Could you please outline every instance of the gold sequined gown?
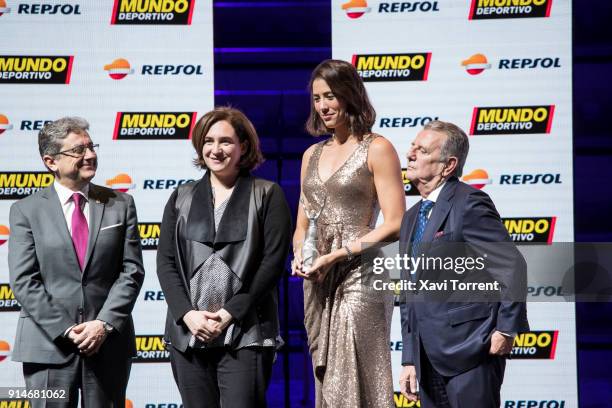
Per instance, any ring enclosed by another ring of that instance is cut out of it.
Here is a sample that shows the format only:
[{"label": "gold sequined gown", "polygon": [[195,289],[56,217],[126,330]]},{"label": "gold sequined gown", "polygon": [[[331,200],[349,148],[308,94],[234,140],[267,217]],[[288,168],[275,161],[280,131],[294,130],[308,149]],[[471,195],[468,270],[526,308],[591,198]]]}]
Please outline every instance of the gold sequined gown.
[{"label": "gold sequined gown", "polygon": [[[357,256],[353,261],[337,263],[321,284],[304,280],[304,300],[305,324],[315,375],[317,408],[367,407],[380,408],[393,406],[393,392],[389,342],[393,300],[386,292],[374,291],[370,286],[361,284],[368,268],[361,266],[361,260]],[[321,254],[329,253],[364,235],[373,229],[379,212],[377,197],[373,177],[367,166],[368,146],[377,135],[372,134],[364,137],[348,160],[325,182],[320,179],[318,171],[320,154],[326,141],[318,143],[309,161],[302,188],[306,204],[312,210],[322,210],[317,222],[318,249]]]}]

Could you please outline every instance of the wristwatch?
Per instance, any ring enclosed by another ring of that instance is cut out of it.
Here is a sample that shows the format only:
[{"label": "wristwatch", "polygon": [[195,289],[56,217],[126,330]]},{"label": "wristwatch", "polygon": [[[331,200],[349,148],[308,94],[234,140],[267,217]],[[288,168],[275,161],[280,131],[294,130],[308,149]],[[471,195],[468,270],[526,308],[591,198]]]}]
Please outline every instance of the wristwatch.
[{"label": "wristwatch", "polygon": [[108,335],[112,333],[114,329],[114,327],[110,324],[104,321],[100,321],[103,323],[103,327],[106,334]]}]

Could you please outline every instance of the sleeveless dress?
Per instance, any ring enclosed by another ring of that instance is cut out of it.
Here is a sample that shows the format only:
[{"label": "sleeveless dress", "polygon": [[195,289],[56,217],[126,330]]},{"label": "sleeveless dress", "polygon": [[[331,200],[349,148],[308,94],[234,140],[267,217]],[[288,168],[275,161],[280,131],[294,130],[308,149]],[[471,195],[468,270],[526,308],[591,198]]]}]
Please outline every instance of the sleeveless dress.
[{"label": "sleeveless dress", "polygon": [[[393,406],[393,390],[389,343],[391,318],[393,309],[393,297],[385,291],[376,291],[369,285],[361,284],[371,270],[361,264],[360,256],[350,261],[339,262],[330,270],[322,283],[304,280],[304,300],[305,324],[315,377],[317,408],[367,407],[380,408]],[[370,232],[374,227],[379,211],[377,196],[372,173],[368,168],[367,161],[369,144],[379,135],[371,134],[365,136],[345,163],[325,181],[321,180],[318,172],[319,160],[325,141],[318,143],[309,161],[303,182],[302,189],[306,204],[314,213],[321,212],[317,221],[317,246],[320,254],[327,254]]]}]

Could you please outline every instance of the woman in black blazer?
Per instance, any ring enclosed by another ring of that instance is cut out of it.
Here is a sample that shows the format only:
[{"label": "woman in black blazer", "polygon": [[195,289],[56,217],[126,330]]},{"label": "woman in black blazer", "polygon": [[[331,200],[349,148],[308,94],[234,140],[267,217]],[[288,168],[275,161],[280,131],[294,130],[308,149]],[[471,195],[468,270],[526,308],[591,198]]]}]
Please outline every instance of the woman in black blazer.
[{"label": "woman in black blazer", "polygon": [[275,349],[280,345],[277,292],[277,281],[283,272],[290,241],[291,217],[282,189],[275,183],[252,176],[249,172],[263,161],[256,132],[252,124],[241,111],[230,108],[216,108],[198,120],[191,139],[197,155],[196,165],[207,170],[201,180],[179,186],[172,194],[164,210],[157,257],[157,273],[168,307],[165,337],[170,352],[172,369],[185,408],[197,407],[266,406],[265,395],[270,378]]}]

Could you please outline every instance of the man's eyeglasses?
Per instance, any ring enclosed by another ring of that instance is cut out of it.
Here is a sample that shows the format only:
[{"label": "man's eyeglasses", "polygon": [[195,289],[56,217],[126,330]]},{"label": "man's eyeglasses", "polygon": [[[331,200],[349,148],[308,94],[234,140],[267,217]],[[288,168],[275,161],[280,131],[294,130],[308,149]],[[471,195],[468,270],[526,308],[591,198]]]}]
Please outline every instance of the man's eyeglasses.
[{"label": "man's eyeglasses", "polygon": [[57,155],[61,154],[65,155],[73,157],[70,155],[73,154],[80,157],[80,156],[84,156],[87,150],[89,150],[93,153],[95,153],[99,146],[99,144],[95,144],[91,143],[89,144],[85,144],[76,146],[70,149],[68,149],[54,154]]}]

